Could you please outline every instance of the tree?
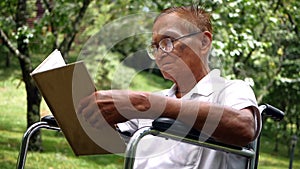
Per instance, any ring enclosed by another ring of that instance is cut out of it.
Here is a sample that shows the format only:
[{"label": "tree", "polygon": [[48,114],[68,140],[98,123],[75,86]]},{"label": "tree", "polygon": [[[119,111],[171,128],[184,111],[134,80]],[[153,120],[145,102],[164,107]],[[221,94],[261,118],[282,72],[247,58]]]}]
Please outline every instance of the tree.
[{"label": "tree", "polygon": [[[222,69],[224,75],[228,78],[237,78],[245,80],[252,84],[259,103],[268,102],[274,104],[288,113],[285,121],[280,128],[285,131],[291,123],[293,127],[292,133],[299,133],[299,118],[296,112],[300,111],[297,102],[299,87],[299,30],[300,17],[298,13],[300,2],[293,0],[270,0],[254,1],[244,0],[228,1],[218,0],[214,1],[198,0],[204,8],[212,13],[212,22],[214,29],[214,39],[211,60],[213,67]],[[190,4],[190,2],[173,0],[167,2],[160,0],[151,1],[131,0],[107,0],[101,1],[79,0],[74,1],[68,0],[44,0],[35,2],[42,2],[44,10],[39,15],[35,14],[32,1],[5,0],[0,2],[1,11],[0,24],[1,41],[16,55],[28,70],[24,72],[23,80],[28,77],[32,65],[31,60],[33,55],[49,53],[54,48],[59,48],[67,60],[69,51],[72,50],[72,45],[75,40],[82,42],[95,34],[107,23],[128,15],[138,13],[157,12],[167,7]],[[111,73],[116,65],[126,57],[132,55],[145,46],[145,37],[139,36],[131,36],[107,48],[102,46],[94,50],[109,50],[108,58],[103,61],[103,69],[101,80],[109,87]],[[32,5],[25,5],[26,15],[19,15],[18,20],[24,20],[17,25],[17,15],[19,11],[16,7],[18,2]],[[33,27],[29,27],[25,20],[34,17],[40,16]],[[286,93],[290,95],[284,100],[279,93]],[[80,50],[80,44],[76,44],[75,50]],[[39,103],[33,110],[38,109]],[[34,86],[28,85],[29,89]],[[19,51],[20,48],[26,52]]]},{"label": "tree", "polygon": [[[13,46],[13,45],[7,36],[2,29],[0,30],[1,34],[1,38],[3,42],[9,49],[12,53],[18,57],[19,62],[22,73],[22,80],[24,81],[27,94],[27,128],[35,122],[39,121],[39,111],[40,107],[41,97],[38,90],[30,76],[30,72],[32,71],[32,66],[30,57],[29,53],[28,42],[29,34],[27,26],[27,19],[26,0],[18,0],[17,4],[15,21],[16,25],[17,37],[16,39],[17,43],[17,48]],[[32,145],[30,148],[34,150],[40,150],[41,139],[40,138],[40,134],[36,132],[36,134],[31,141]]]},{"label": "tree", "polygon": [[[48,28],[48,26],[53,30],[55,45],[58,41],[58,34],[61,33],[57,31],[60,25],[56,25],[54,22],[58,20],[57,17],[55,20],[50,17],[47,18],[50,25],[41,25],[43,27],[29,28],[28,21],[29,16],[34,14],[34,11],[30,11],[27,6],[29,2],[25,0],[19,0],[17,1],[2,2],[0,6],[4,6],[8,11],[12,11],[9,14],[13,15],[15,13],[15,18],[12,16],[8,16],[15,19],[10,20],[15,22],[16,28],[14,29],[10,29],[12,27],[6,26],[8,27],[3,26],[6,24],[1,23],[0,36],[2,40],[4,45],[9,49],[11,53],[18,57],[19,62],[22,73],[22,79],[25,84],[25,87],[27,95],[27,127],[28,127],[40,120],[40,110],[41,96],[33,80],[30,76],[32,69],[32,61],[31,63],[32,56],[29,45],[34,45],[36,47],[41,44],[31,44],[30,41],[34,36],[33,31],[40,33],[44,30],[38,28],[44,27]],[[68,18],[69,22],[66,25],[62,24],[64,27],[68,27],[68,30],[64,29],[64,37],[58,48],[61,50],[65,57],[68,56],[70,49],[75,37],[79,30],[80,23],[88,7],[90,0],[81,0],[82,5],[80,6],[77,5],[78,2],[73,5],[78,11],[77,15],[71,16],[75,18],[73,20]],[[30,141],[29,149],[38,151],[42,150],[41,141],[41,136],[39,131]],[[49,14],[52,15],[56,14],[54,9],[60,6],[66,6],[61,4],[55,4],[51,1],[44,0],[43,2],[46,4]],[[59,18],[70,17],[70,16],[66,15],[68,11],[65,11],[65,13],[60,13]],[[13,37],[7,36],[12,33],[12,30],[14,30],[15,34],[16,42],[14,41]],[[13,3],[17,3],[15,10],[13,6],[7,6],[5,5]],[[40,4],[40,0],[36,0],[36,4]],[[18,43],[16,48],[13,43]],[[63,1],[61,2],[58,1],[58,3],[63,3]],[[64,2],[67,3],[71,4],[71,2]],[[5,31],[10,33],[8,35]]]},{"label": "tree", "polygon": [[[300,3],[294,0],[284,1],[280,0],[266,1],[256,1],[241,0],[237,1],[227,1],[209,2],[213,13],[216,34],[215,39],[215,53],[222,58],[222,65],[228,77],[244,79],[249,80],[252,84],[258,99],[259,104],[267,102],[274,105],[286,112],[286,116],[284,120],[279,126],[274,122],[268,122],[265,127],[269,131],[273,131],[276,138],[275,150],[277,149],[278,141],[283,138],[289,137],[293,134],[299,134],[299,116],[296,112],[300,111],[297,101],[299,94],[299,87],[300,54],[298,50],[300,37],[298,24],[300,20],[298,13],[298,8],[300,7]],[[287,126],[296,126],[291,128]]]}]

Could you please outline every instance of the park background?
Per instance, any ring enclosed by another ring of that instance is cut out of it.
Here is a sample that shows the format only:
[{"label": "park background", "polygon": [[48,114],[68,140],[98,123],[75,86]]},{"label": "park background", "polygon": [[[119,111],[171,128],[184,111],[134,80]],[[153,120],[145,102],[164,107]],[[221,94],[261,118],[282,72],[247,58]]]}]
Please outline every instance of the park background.
[{"label": "park background", "polygon": [[[151,1],[133,0],[34,0],[1,0],[0,5],[0,128],[0,168],[7,169],[14,168],[16,164],[22,136],[26,128],[50,112],[30,77],[30,72],[49,54],[55,49],[59,49],[68,63],[76,61],[86,42],[106,26],[121,18],[123,22],[132,22],[129,17],[152,12],[158,12],[167,7],[190,4],[190,1],[169,1],[155,0]],[[229,79],[243,79],[253,86],[259,104],[268,103],[277,107],[284,111],[286,115],[283,121],[277,122],[266,120],[262,130],[262,138],[259,168],[282,169],[289,167],[292,151],[292,138],[300,137],[300,107],[299,103],[300,83],[300,35],[299,31],[300,17],[299,11],[300,2],[296,0],[215,0],[211,1],[199,0],[203,7],[212,13],[212,22],[214,29],[214,40],[211,61],[216,68],[221,68],[224,76]],[[129,89],[138,90],[155,91],[170,87],[171,83],[162,79],[160,74],[151,60],[147,59],[145,52],[149,36],[139,35],[131,35],[110,46],[103,44],[94,49],[100,56],[101,67],[97,72],[96,85],[108,90],[112,85],[116,88],[127,88],[123,84],[130,84]],[[123,157],[115,155],[76,157],[61,133],[47,131],[43,131],[34,136],[30,144],[30,150],[25,168],[122,168]],[[294,151],[293,164],[294,168],[300,168],[300,148],[297,142]],[[113,75],[125,58],[128,62],[124,64],[127,68],[127,72],[119,76],[117,82]],[[149,68],[137,73],[134,78],[126,76],[139,69],[136,65],[145,66]],[[135,27],[140,31],[147,30],[152,23],[145,20],[140,27]],[[130,62],[130,58],[135,61],[133,66]],[[114,34],[113,29],[109,34]]]}]

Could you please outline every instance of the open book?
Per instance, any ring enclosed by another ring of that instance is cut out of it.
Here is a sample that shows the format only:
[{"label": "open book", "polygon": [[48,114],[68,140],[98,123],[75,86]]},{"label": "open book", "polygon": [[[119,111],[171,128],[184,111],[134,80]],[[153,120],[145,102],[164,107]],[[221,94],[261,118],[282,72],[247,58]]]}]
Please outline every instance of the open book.
[{"label": "open book", "polygon": [[116,131],[110,127],[105,127],[102,129],[96,129],[86,122],[83,117],[77,114],[76,111],[77,106],[81,99],[92,94],[96,89],[96,88],[83,61],[76,62],[71,64],[66,64],[61,54],[58,50],[54,50],[31,74],[46,103],[70,145],[75,155],[89,155],[98,154],[119,153],[123,153],[125,150],[125,144]]}]

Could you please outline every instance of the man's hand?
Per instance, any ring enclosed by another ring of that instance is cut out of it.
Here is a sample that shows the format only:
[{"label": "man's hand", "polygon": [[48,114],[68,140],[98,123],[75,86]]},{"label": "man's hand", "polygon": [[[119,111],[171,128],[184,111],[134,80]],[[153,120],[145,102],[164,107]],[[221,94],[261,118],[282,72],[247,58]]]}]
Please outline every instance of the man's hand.
[{"label": "man's hand", "polygon": [[117,123],[124,122],[132,118],[137,118],[142,117],[141,112],[147,111],[151,105],[149,99],[148,100],[149,93],[143,92],[137,92],[125,90],[109,90],[105,91],[98,91],[80,101],[79,106],[77,112],[85,118],[87,122],[89,122],[93,127],[98,128],[102,128],[105,124],[113,126]]}]

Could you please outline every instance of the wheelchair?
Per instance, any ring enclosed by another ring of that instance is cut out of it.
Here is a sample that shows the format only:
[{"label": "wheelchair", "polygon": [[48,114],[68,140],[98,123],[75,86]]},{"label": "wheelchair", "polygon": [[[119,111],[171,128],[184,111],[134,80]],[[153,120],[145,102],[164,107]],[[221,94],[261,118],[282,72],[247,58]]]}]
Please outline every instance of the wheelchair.
[{"label": "wheelchair", "polygon": [[[125,153],[124,166],[125,169],[132,169],[134,166],[136,152],[138,144],[144,136],[151,135],[161,137],[168,139],[172,139],[195,145],[213,149],[216,150],[239,155],[243,156],[247,158],[247,169],[257,169],[258,165],[259,158],[260,138],[260,134],[255,141],[251,143],[251,146],[242,147],[230,145],[225,144],[217,141],[212,138],[201,138],[201,133],[197,130],[193,129],[189,129],[189,127],[183,123],[179,121],[169,118],[161,117],[152,121],[152,126],[142,128],[138,130],[132,135],[128,144],[127,145]],[[27,129],[23,136],[19,154],[17,164],[17,169],[22,169],[25,167],[27,151],[30,138],[34,133],[40,129],[47,129],[51,130],[60,131],[60,129],[54,117],[52,115],[41,118],[41,122],[37,122],[31,126]],[[263,104],[259,106],[259,110],[261,114],[262,120],[270,117],[271,118],[276,121],[281,121],[284,117],[284,112],[268,104]],[[189,131],[188,133],[185,131]]]}]

